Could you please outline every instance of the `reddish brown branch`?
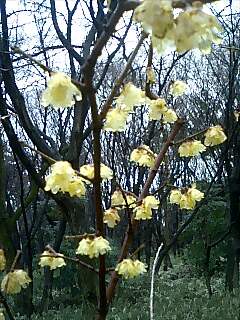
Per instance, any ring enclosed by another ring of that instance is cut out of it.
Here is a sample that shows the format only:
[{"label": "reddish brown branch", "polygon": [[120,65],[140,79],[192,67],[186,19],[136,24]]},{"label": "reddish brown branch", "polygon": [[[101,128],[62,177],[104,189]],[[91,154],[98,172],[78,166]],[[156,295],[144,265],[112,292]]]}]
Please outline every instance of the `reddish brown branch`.
[{"label": "reddish brown branch", "polygon": [[[150,172],[148,178],[138,199],[138,202],[148,195],[149,190],[158,171],[160,164],[161,164],[168,149],[171,145],[176,136],[182,127],[184,123],[183,119],[178,119],[175,124],[173,129],[157,157],[154,166]],[[124,259],[127,255],[131,244],[133,240],[134,233],[138,226],[138,221],[134,219],[132,221],[132,230],[127,229],[126,235],[122,247],[121,252],[119,256],[118,261],[119,262]],[[113,271],[109,285],[107,289],[107,297],[109,303],[113,298],[118,281],[118,276],[116,271]]]}]

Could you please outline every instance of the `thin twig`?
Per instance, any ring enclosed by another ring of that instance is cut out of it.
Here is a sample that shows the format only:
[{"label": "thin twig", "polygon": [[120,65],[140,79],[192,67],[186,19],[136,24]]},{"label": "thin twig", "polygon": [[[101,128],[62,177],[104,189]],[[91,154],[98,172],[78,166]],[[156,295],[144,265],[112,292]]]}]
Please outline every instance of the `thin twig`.
[{"label": "thin twig", "polygon": [[154,259],[152,270],[151,278],[151,282],[150,299],[150,320],[154,320],[154,279],[155,271],[159,255],[162,248],[163,244],[161,244],[158,249]]}]

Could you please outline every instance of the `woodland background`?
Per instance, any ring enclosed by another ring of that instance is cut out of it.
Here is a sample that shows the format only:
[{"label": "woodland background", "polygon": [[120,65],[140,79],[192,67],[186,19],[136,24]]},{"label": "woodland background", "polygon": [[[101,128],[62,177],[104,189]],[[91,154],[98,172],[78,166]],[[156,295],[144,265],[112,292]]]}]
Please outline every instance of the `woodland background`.
[{"label": "woodland background", "polygon": [[[95,217],[92,190],[88,189],[87,196],[79,200],[62,195],[53,196],[43,191],[45,173],[49,165],[48,161],[33,149],[57,160],[63,159],[71,162],[74,168],[92,161],[93,146],[88,99],[84,97],[74,108],[57,110],[41,107],[41,93],[46,85],[46,75],[43,70],[24,56],[15,53],[11,47],[18,47],[49,68],[67,73],[74,79],[79,80],[82,66],[92,51],[94,45],[105,31],[105,27],[116,11],[116,6],[121,6],[121,1],[112,0],[109,11],[104,0],[38,0],[34,1],[0,0],[1,18],[0,55],[0,112],[1,118],[0,133],[0,243],[7,251],[7,261],[10,266],[18,248],[22,251],[20,265],[27,270],[33,281],[29,288],[9,302],[14,312],[35,319],[86,319],[92,319],[98,293],[95,276],[88,270],[70,263],[67,267],[57,271],[41,270],[38,264],[38,257],[48,243],[56,250],[74,256],[76,242],[64,240],[64,236],[93,231]],[[157,176],[157,186],[166,183],[177,186],[186,186],[196,182],[200,190],[205,192],[205,201],[190,214],[168,203],[169,188],[159,189],[158,194],[161,205],[151,221],[141,222],[132,247],[132,252],[143,243],[145,247],[137,253],[150,269],[157,249],[162,242],[165,247],[158,262],[155,289],[156,319],[240,319],[239,300],[240,202],[240,143],[239,126],[234,116],[234,111],[240,111],[239,61],[240,57],[240,18],[239,7],[235,1],[220,1],[215,4],[208,5],[208,9],[218,18],[223,28],[223,43],[219,46],[214,46],[211,55],[202,55],[194,51],[182,54],[172,53],[162,57],[154,55],[152,66],[157,80],[150,90],[166,98],[168,103],[186,121],[178,137],[178,141],[214,124],[222,124],[229,139],[224,145],[210,149],[197,158],[185,159],[179,157],[174,147],[169,150]],[[129,160],[131,151],[142,144],[148,144],[157,154],[172,129],[155,121],[147,121],[145,107],[138,107],[124,133],[101,133],[102,161],[113,170],[123,188],[138,195],[147,177],[147,170],[132,164]],[[141,33],[140,27],[132,21],[132,10],[124,14],[103,50],[95,68],[94,79],[98,102],[106,101],[117,78],[127,63]],[[135,281],[121,281],[118,296],[111,307],[109,319],[148,319],[148,311],[150,278],[148,274]],[[123,82],[131,81],[138,87],[144,88],[149,54],[149,41],[145,39]],[[113,249],[107,260],[107,266],[114,266],[127,224],[126,220],[113,230],[105,229]],[[175,99],[167,94],[170,84],[179,79],[187,82],[190,88],[184,96]],[[108,209],[111,195],[117,186],[114,180],[103,185],[103,206]]]}]

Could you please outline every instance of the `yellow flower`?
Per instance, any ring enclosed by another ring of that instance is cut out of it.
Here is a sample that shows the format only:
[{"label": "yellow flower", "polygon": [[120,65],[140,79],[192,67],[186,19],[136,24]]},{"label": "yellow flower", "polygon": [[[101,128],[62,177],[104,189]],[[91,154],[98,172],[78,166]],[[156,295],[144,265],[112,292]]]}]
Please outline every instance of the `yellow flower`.
[{"label": "yellow flower", "polygon": [[58,161],[51,166],[51,173],[45,178],[46,182],[45,191],[50,191],[50,189],[53,194],[55,194],[60,191],[65,192],[68,190],[69,181],[71,181],[75,174],[75,173],[70,163],[66,161]]},{"label": "yellow flower", "polygon": [[177,189],[172,190],[170,196],[170,203],[174,203],[179,205],[180,207],[180,209],[184,209],[191,210],[195,208],[197,202],[201,201],[204,197],[204,193],[200,192],[202,191],[197,190],[195,185],[191,185],[193,186],[191,188],[179,190]]},{"label": "yellow flower", "polygon": [[130,161],[133,161],[137,163],[141,166],[146,166],[150,168],[151,168],[154,166],[155,160],[157,155],[146,145],[143,145],[133,150],[130,156]]},{"label": "yellow flower", "polygon": [[174,110],[170,109],[168,109],[163,115],[163,122],[166,123],[173,123],[178,119],[177,115]]},{"label": "yellow flower", "polygon": [[82,178],[77,176],[70,163],[66,161],[58,161],[51,166],[51,171],[49,175],[45,178],[46,182],[46,185],[44,189],[46,191],[50,191],[50,189],[53,194],[55,194],[61,191],[62,192],[69,192],[70,196],[77,196],[79,197],[85,194],[85,186]]},{"label": "yellow flower", "polygon": [[153,0],[143,0],[135,11],[134,17],[137,22],[141,22],[143,29],[151,35],[153,47],[156,48],[159,53],[162,54],[169,48],[172,50],[176,49],[179,52],[183,52],[192,49],[197,48],[204,53],[209,53],[211,50],[211,44],[213,43],[220,44],[221,40],[217,33],[222,29],[214,16],[206,14],[202,10],[202,5],[200,6],[198,1],[193,2],[193,6],[182,12],[175,18],[174,17],[172,5],[172,1],[168,0],[159,1]]},{"label": "yellow flower", "polygon": [[152,217],[152,209],[158,209],[159,205],[159,200],[158,200],[153,196],[146,196],[142,201],[141,205],[136,207],[133,212],[135,213],[135,215],[134,219],[137,220],[144,220],[151,219]]},{"label": "yellow flower", "polygon": [[79,242],[79,245],[76,251],[76,254],[83,255],[87,255],[91,258],[96,258],[100,255],[104,255],[105,254],[112,249],[110,248],[109,243],[109,242],[101,236],[100,237],[96,237],[92,239],[88,237],[83,239]]},{"label": "yellow flower", "polygon": [[[115,207],[123,208],[126,207],[126,202],[123,196],[121,191],[119,190],[115,190],[111,197],[111,205]],[[126,194],[126,196],[127,204],[128,204],[130,208],[134,208],[136,205],[136,203],[135,203],[137,199],[134,195],[128,194]]]},{"label": "yellow flower", "polygon": [[163,39],[168,31],[170,29],[173,27],[174,21],[173,10],[171,1],[167,0],[158,1],[154,0],[143,0],[137,8],[134,13],[134,17],[137,22],[141,22],[144,30],[149,33],[160,39]]},{"label": "yellow flower", "polygon": [[57,253],[57,257],[52,253],[51,252],[46,250],[46,251],[43,252],[40,258],[39,266],[43,267],[47,266],[50,267],[50,270],[55,270],[53,269],[59,268],[63,266],[66,266],[66,264],[64,260],[63,255],[59,253]]},{"label": "yellow flower", "polygon": [[109,228],[114,228],[120,220],[120,218],[118,214],[118,210],[114,208],[111,208],[107,210],[104,213],[103,221],[107,224]]},{"label": "yellow flower", "polygon": [[156,76],[153,69],[151,68],[153,67],[147,67],[146,71],[147,79],[147,83],[150,83],[151,84],[156,82]]},{"label": "yellow flower", "polygon": [[165,99],[159,98],[155,100],[150,100],[149,108],[150,110],[149,118],[152,120],[160,120],[163,114],[168,110],[167,105]]},{"label": "yellow flower", "polygon": [[122,193],[120,190],[116,190],[116,192],[115,190],[111,197],[111,205],[115,207],[120,206],[120,207],[124,205],[125,203]]},{"label": "yellow flower", "polygon": [[106,131],[117,132],[121,132],[125,130],[128,114],[128,113],[124,108],[120,107],[115,107],[117,108],[111,109],[109,110],[106,116],[106,121],[103,128]]},{"label": "yellow flower", "polygon": [[1,290],[5,292],[7,294],[16,294],[20,292],[22,288],[26,288],[31,281],[32,281],[28,275],[24,270],[14,270],[13,272],[9,272],[3,279],[1,285]]},{"label": "yellow flower", "polygon": [[188,157],[198,155],[202,152],[206,150],[206,148],[201,142],[201,141],[196,140],[192,140],[182,143],[179,147],[178,152],[180,155],[180,157]]},{"label": "yellow flower", "polygon": [[240,121],[239,120],[240,114],[240,112],[236,111],[234,111],[234,114],[233,112],[236,122]]},{"label": "yellow flower", "polygon": [[205,134],[205,138],[204,143],[206,146],[214,146],[223,143],[227,138],[221,126],[219,125],[212,127],[207,130]]},{"label": "yellow flower", "polygon": [[42,95],[42,104],[45,106],[51,105],[56,108],[63,107],[70,107],[74,105],[75,101],[74,100],[74,96],[77,101],[82,99],[81,93],[77,87],[71,82],[71,78],[70,78],[66,75],[64,73],[58,72],[60,73],[55,73],[53,74],[48,82],[48,85]]},{"label": "yellow flower", "polygon": [[126,279],[135,277],[146,272],[147,271],[146,268],[147,266],[143,263],[138,260],[133,260],[129,258],[130,259],[125,259],[119,263],[117,265],[115,269],[115,270],[118,274],[123,276]]},{"label": "yellow flower", "polygon": [[0,271],[4,271],[5,269],[6,264],[6,260],[5,255],[3,249],[0,249]]},{"label": "yellow flower", "polygon": [[211,43],[221,44],[221,40],[217,33],[222,30],[215,17],[207,14],[201,10],[201,7],[193,6],[184,12],[180,13],[176,19],[175,40],[176,45],[176,49],[178,52],[182,52],[196,48],[197,48],[203,53],[211,53]]},{"label": "yellow flower", "polygon": [[170,198],[170,203],[175,204],[179,204],[181,199],[182,195],[181,191],[177,189],[173,189],[172,191],[171,189]]},{"label": "yellow flower", "polygon": [[127,83],[121,93],[119,97],[117,97],[116,102],[117,106],[125,107],[124,108],[124,110],[128,113],[133,111],[134,106],[143,104],[144,102],[145,104],[145,93],[140,89],[136,87],[131,83]]},{"label": "yellow flower", "polygon": [[[72,198],[73,196],[80,197],[84,195],[85,195],[86,191],[85,185],[83,181],[83,178],[76,176],[69,182],[68,189],[67,191]],[[86,181],[85,179],[84,181]]]},{"label": "yellow flower", "polygon": [[178,80],[174,82],[170,87],[170,93],[174,96],[180,96],[188,89],[188,85],[184,82],[180,80]]},{"label": "yellow flower", "polygon": [[[80,167],[80,173],[89,179],[92,180],[94,179],[94,164],[88,164]],[[113,178],[113,174],[112,170],[105,165],[101,163],[100,170],[100,174],[102,179],[105,180],[111,179]],[[86,183],[90,183],[90,181],[86,180],[85,181]]]}]

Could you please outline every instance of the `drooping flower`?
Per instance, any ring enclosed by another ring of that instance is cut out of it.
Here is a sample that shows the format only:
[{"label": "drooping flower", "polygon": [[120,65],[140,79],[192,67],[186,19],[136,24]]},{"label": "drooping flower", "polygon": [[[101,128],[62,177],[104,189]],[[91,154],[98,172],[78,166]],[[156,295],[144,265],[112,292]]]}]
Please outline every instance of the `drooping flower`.
[{"label": "drooping flower", "polygon": [[19,269],[20,270],[15,270],[11,272],[10,272],[6,275],[4,277],[1,284],[1,290],[7,294],[16,294],[20,292],[22,288],[26,288],[32,280],[30,278],[27,273],[23,270]]},{"label": "drooping flower", "polygon": [[46,185],[44,189],[46,191],[50,191],[54,194],[55,194],[59,192],[67,192],[72,196],[77,196],[79,197],[84,195],[85,193],[85,186],[83,180],[83,178],[77,176],[76,173],[69,162],[65,161],[58,161],[52,165],[50,174],[45,178],[46,182]]},{"label": "drooping flower", "polygon": [[178,151],[178,152],[180,155],[180,157],[189,157],[198,155],[207,149],[206,148],[201,142],[202,141],[196,140],[191,140],[186,142],[185,142],[180,145]]},{"label": "drooping flower", "polygon": [[201,201],[204,197],[204,193],[203,193],[197,189],[196,188],[195,183],[191,188],[183,189],[182,190],[176,189],[172,190],[170,194],[170,203],[174,203],[179,205],[181,210],[182,209],[191,210],[195,208],[197,202]]},{"label": "drooping flower", "polygon": [[157,38],[161,39],[165,38],[166,34],[167,34],[168,30],[172,28],[174,24],[173,10],[171,1],[167,0],[160,1],[150,0],[143,0],[137,8],[134,13],[134,17],[137,22],[141,22],[143,29],[147,32],[153,35]]},{"label": "drooping flower", "polygon": [[134,106],[140,105],[144,103],[145,101],[145,93],[140,89],[135,86],[131,83],[127,83],[124,87],[120,95],[120,96],[117,97],[116,102],[117,106],[125,107],[124,108],[124,110],[128,113],[133,111]]},{"label": "drooping flower", "polygon": [[160,120],[167,110],[168,110],[166,101],[164,100],[166,99],[159,98],[155,100],[151,100],[149,106],[150,111],[149,116],[150,119],[153,120]]},{"label": "drooping flower", "polygon": [[155,160],[157,155],[146,145],[143,145],[133,150],[130,156],[130,161],[133,161],[137,163],[141,166],[146,166],[150,168],[151,168],[154,166]]},{"label": "drooping flower", "polygon": [[175,204],[179,204],[182,196],[182,194],[181,190],[177,189],[173,189],[172,191],[171,189],[170,198],[170,203]]},{"label": "drooping flower", "polygon": [[74,178],[75,173],[70,163],[66,161],[58,161],[51,166],[51,173],[45,178],[46,182],[45,191],[50,191],[50,189],[53,194],[55,194],[60,191],[65,192],[68,190],[69,181],[70,181]]},{"label": "drooping flower", "polygon": [[[88,164],[80,167],[80,173],[89,179],[92,180],[94,179],[94,164]],[[101,163],[100,170],[100,174],[102,179],[105,180],[112,179],[113,177],[113,171],[104,164]],[[91,182],[86,180],[86,183],[90,183]]]},{"label": "drooping flower", "polygon": [[118,215],[118,210],[115,208],[111,208],[107,210],[104,213],[103,219],[104,223],[106,223],[107,224],[109,228],[113,228],[117,225],[120,220],[119,213]]},{"label": "drooping flower", "polygon": [[196,0],[196,6],[190,7],[185,11],[180,13],[176,19],[176,27],[174,36],[175,38],[176,49],[178,52],[182,52],[196,48],[197,48],[203,53],[207,54],[211,52],[211,44],[213,43],[220,44],[222,39],[218,36],[218,32],[222,30],[216,18],[212,15],[207,14],[202,11],[202,5],[198,6],[197,4],[200,4],[200,2]]},{"label": "drooping flower", "polygon": [[153,196],[146,196],[142,201],[141,205],[137,206],[134,210],[135,215],[134,219],[137,220],[144,220],[151,219],[152,217],[152,209],[158,209],[159,205],[159,200],[158,200]]},{"label": "drooping flower", "polygon": [[122,107],[118,107],[120,106],[117,107],[109,110],[106,116],[106,121],[103,128],[106,131],[117,132],[121,132],[125,130],[128,114],[128,112]]},{"label": "drooping flower", "polygon": [[74,177],[69,183],[68,188],[68,192],[71,197],[76,196],[76,197],[80,197],[84,195],[85,195],[86,191],[85,184],[82,178],[78,176],[74,176]]},{"label": "drooping flower", "polygon": [[132,194],[126,193],[125,192],[126,197],[126,201],[125,201],[125,200],[121,191],[119,190],[115,190],[111,197],[111,205],[117,208],[118,207],[121,209],[126,207],[126,202],[127,201],[129,208],[133,208],[137,205],[136,204],[137,197]]},{"label": "drooping flower", "polygon": [[204,144],[207,146],[214,146],[223,143],[227,138],[224,132],[222,127],[219,125],[209,128],[207,131],[206,130]]},{"label": "drooping flower", "polygon": [[137,277],[137,276],[146,272],[147,272],[146,268],[148,267],[143,263],[138,260],[133,260],[129,258],[127,259],[125,259],[116,265],[115,271],[125,279]]},{"label": "drooping flower", "polygon": [[188,89],[188,85],[184,82],[180,80],[178,80],[174,82],[170,87],[170,93],[174,96],[180,96]]},{"label": "drooping flower", "polygon": [[6,260],[5,255],[3,249],[0,249],[0,271],[4,271],[6,266]]},{"label": "drooping flower", "polygon": [[168,109],[163,115],[163,122],[166,123],[174,123],[178,118],[176,112],[172,109]]},{"label": "drooping flower", "polygon": [[53,269],[59,268],[65,266],[66,266],[66,264],[64,260],[63,255],[59,253],[57,253],[57,256],[50,252],[51,251],[45,250],[42,254],[40,258],[40,260],[39,265],[42,267],[50,267],[50,270],[55,270]]},{"label": "drooping flower", "polygon": [[179,13],[178,16],[174,17],[172,5],[173,1],[167,0],[160,1],[152,0],[143,0],[135,11],[135,19],[137,22],[141,22],[143,29],[151,35],[153,47],[161,54],[165,53],[169,49],[181,52],[197,48],[203,53],[211,53],[211,44],[213,43],[220,44],[221,40],[218,34],[221,28],[216,18],[203,12],[201,1],[193,1],[192,6],[188,6],[187,10]]},{"label": "drooping flower", "polygon": [[47,88],[45,90],[42,95],[42,102],[43,106],[46,106],[51,105],[56,108],[63,107],[69,107],[73,106],[75,102],[74,98],[79,101],[83,98],[82,97],[80,90],[71,82],[71,78],[70,78],[66,75],[63,73],[59,72],[53,74],[48,82]]},{"label": "drooping flower", "polygon": [[93,238],[88,237],[83,239],[79,242],[79,245],[76,251],[76,254],[82,255],[86,255],[90,257],[91,258],[96,258],[100,255],[104,255],[105,254],[109,251],[111,250],[110,246],[108,241],[101,236],[100,237],[96,237],[92,239]]}]

